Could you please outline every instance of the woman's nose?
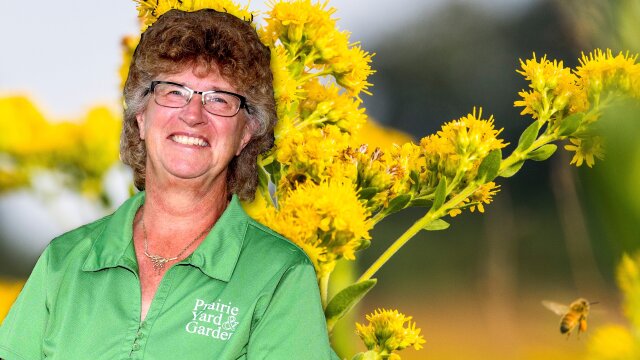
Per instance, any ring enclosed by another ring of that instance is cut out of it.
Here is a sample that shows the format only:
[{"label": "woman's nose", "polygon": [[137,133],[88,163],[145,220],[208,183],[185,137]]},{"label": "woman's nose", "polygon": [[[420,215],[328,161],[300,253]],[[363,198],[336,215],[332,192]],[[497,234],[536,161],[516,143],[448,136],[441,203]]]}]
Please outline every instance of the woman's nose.
[{"label": "woman's nose", "polygon": [[190,126],[195,126],[206,123],[205,110],[202,103],[202,99],[200,94],[194,94],[190,102],[185,106],[181,110],[180,119]]}]

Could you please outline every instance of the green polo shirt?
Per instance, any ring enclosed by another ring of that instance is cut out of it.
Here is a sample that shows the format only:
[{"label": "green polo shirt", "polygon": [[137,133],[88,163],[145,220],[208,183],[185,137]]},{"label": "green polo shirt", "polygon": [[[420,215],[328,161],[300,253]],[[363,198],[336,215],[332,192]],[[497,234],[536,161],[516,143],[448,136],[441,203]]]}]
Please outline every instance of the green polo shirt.
[{"label": "green polo shirt", "polygon": [[141,297],[138,269],[132,238],[132,223],[137,210],[143,204],[145,193],[141,192],[128,200],[113,214],[54,239],[42,254],[24,288],[0,328],[0,357],[7,360],[56,359],[217,359],[337,359],[330,347],[313,265],[302,250],[276,233],[247,217],[236,195],[204,241],[190,256],[168,269],[158,288],[145,321],[140,321]]}]

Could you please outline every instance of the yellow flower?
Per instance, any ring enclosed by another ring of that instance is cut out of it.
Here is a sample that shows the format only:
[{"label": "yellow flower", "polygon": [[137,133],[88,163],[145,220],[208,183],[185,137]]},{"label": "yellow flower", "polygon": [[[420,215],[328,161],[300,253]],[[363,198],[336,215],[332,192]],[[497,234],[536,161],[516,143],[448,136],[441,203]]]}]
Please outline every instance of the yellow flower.
[{"label": "yellow flower", "polygon": [[499,190],[500,185],[497,185],[493,182],[489,182],[479,186],[473,193],[473,194],[461,202],[458,207],[454,208],[449,211],[449,216],[454,217],[462,213],[463,208],[469,207],[470,211],[474,212],[477,208],[480,213],[485,213],[484,204],[489,204],[493,201],[493,197]]},{"label": "yellow flower", "polygon": [[142,31],[145,31],[147,27],[152,25],[159,17],[170,10],[175,9],[191,12],[207,8],[222,12],[226,12],[246,21],[253,21],[253,15],[248,9],[248,5],[243,7],[230,0],[135,0],[138,4],[137,9],[139,13],[139,17],[143,19],[143,24]]},{"label": "yellow flower", "polygon": [[348,147],[349,141],[348,134],[341,132],[337,126],[328,125],[322,128],[309,127],[300,129],[292,128],[285,134],[276,139],[275,157],[278,162],[283,165],[281,183],[277,184],[279,193],[284,189],[297,186],[296,184],[310,179],[316,182],[320,182],[326,179],[356,179],[356,168],[345,156],[345,152]]},{"label": "yellow flower", "polygon": [[514,107],[524,107],[520,114],[521,115],[531,114],[534,119],[538,119],[538,114],[540,114],[543,110],[544,105],[542,96],[539,92],[535,91],[526,91],[522,90],[518,94],[523,100],[518,100],[514,102]]},{"label": "yellow flower", "polygon": [[523,99],[514,102],[514,106],[524,108],[520,114],[531,114],[534,119],[542,118],[545,122],[551,120],[551,116],[558,112],[572,113],[584,111],[587,107],[585,94],[578,85],[578,79],[569,68],[564,67],[562,62],[546,60],[546,54],[539,61],[533,53],[533,58],[525,61],[520,60],[522,70],[517,70],[530,84],[532,91],[526,92],[522,90],[519,94]]},{"label": "yellow flower", "polygon": [[[415,323],[411,321],[412,317],[404,315],[396,310],[377,309],[374,313],[365,315],[370,324],[364,325],[356,322],[356,332],[369,350],[373,350],[379,354],[385,356],[389,356],[395,351],[404,349],[408,347],[412,346],[417,350],[422,349],[422,344],[426,342],[421,334],[420,336],[421,329],[416,327]],[[395,355],[397,359],[400,356]]]},{"label": "yellow flower", "polygon": [[586,55],[583,52],[580,62],[580,66],[577,67],[576,72],[582,86],[589,91],[591,97],[598,98],[603,91],[619,91],[626,94],[640,98],[640,64],[636,64],[637,54],[632,56],[628,53],[624,54],[621,52],[614,56],[611,50],[607,49],[604,53],[601,49],[597,49]]},{"label": "yellow flower", "polygon": [[355,253],[363,244],[363,239],[370,239],[369,231],[372,226],[369,220],[369,214],[360,201],[351,182],[343,182],[330,180],[318,184],[308,181],[292,189],[278,199],[278,208],[267,208],[258,220],[291,240],[305,250],[314,263],[319,277],[333,270],[336,261],[342,258],[350,260],[355,260]]},{"label": "yellow flower", "polygon": [[313,43],[323,37],[327,37],[331,38],[333,33],[337,33],[335,20],[330,17],[335,11],[334,7],[327,8],[327,3],[317,3],[313,4],[310,0],[298,0],[294,1],[284,1],[280,2],[270,1],[271,10],[266,15],[266,25],[261,29],[262,35],[262,39],[269,44],[276,44],[279,40],[288,48],[295,57],[309,55],[318,54]]},{"label": "yellow flower", "polygon": [[470,201],[478,204],[470,207],[471,212],[474,212],[477,205],[477,207],[479,212],[484,213],[484,208],[483,204],[487,204],[491,203],[493,197],[499,190],[499,185],[497,185],[493,182],[489,182],[481,185],[470,197]]},{"label": "yellow flower", "polygon": [[279,117],[285,116],[289,111],[290,106],[295,102],[301,100],[301,90],[298,81],[291,73],[289,69],[292,60],[288,58],[286,50],[282,47],[274,47],[271,52],[271,68],[273,75],[274,96],[276,100],[277,110]]},{"label": "yellow flower", "polygon": [[368,77],[375,72],[370,65],[373,55],[363,50],[356,44],[346,49],[330,60],[330,65],[337,82],[348,90],[353,96],[358,96],[361,91],[371,96],[371,92],[367,90],[372,84],[367,81]]},{"label": "yellow flower", "polygon": [[443,125],[441,130],[437,134],[426,137],[421,140],[421,145],[427,159],[427,166],[430,170],[444,175],[453,178],[459,173],[467,173],[465,178],[472,180],[475,176],[480,162],[493,150],[504,148],[507,144],[497,137],[503,129],[495,130],[492,115],[486,120],[482,119],[482,108],[476,111],[475,107],[473,112],[457,120],[452,121]]},{"label": "yellow flower", "polygon": [[595,161],[595,157],[602,160],[604,157],[604,151],[603,140],[600,136],[595,136],[590,138],[570,138],[571,144],[563,146],[566,150],[575,152],[570,164],[575,164],[579,167],[586,161],[587,166],[592,167]]}]

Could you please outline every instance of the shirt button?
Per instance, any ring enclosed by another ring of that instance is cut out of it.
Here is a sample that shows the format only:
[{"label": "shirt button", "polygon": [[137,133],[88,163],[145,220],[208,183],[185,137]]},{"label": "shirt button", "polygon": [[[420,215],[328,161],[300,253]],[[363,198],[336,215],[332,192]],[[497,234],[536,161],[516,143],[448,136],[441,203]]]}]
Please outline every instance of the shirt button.
[{"label": "shirt button", "polygon": [[134,343],[132,347],[133,352],[134,351],[138,351],[140,349],[140,345],[138,343]]},{"label": "shirt button", "polygon": [[143,337],[143,333],[142,331],[138,331],[136,335],[136,338],[139,339]]}]

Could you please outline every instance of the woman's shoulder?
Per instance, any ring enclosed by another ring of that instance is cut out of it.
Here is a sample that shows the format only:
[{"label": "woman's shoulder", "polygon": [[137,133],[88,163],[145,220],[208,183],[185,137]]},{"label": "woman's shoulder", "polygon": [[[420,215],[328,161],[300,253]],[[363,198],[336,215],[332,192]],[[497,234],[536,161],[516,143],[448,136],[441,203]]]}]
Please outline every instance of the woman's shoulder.
[{"label": "woman's shoulder", "polygon": [[46,250],[55,257],[63,257],[74,253],[74,249],[80,248],[85,249],[91,247],[95,239],[101,234],[112,214],[103,217],[90,223],[81,226],[64,233],[56,237],[51,241]]},{"label": "woman's shoulder", "polygon": [[249,219],[244,244],[245,249],[259,254],[265,259],[270,259],[272,261],[278,258],[285,262],[292,263],[311,263],[310,259],[304,251],[296,244],[292,241],[268,227],[252,219]]}]

